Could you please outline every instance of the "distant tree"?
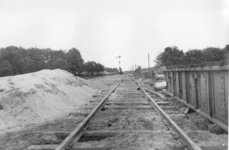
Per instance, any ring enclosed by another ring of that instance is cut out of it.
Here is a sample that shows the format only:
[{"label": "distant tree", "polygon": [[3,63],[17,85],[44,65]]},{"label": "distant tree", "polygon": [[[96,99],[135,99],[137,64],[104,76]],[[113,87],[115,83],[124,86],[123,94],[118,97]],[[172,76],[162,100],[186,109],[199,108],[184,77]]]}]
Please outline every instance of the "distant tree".
[{"label": "distant tree", "polygon": [[229,44],[227,45],[222,49],[223,51],[224,59],[229,60]]},{"label": "distant tree", "polygon": [[73,48],[69,50],[67,54],[66,52],[66,57],[68,65],[68,70],[75,75],[78,73],[82,72],[83,65],[84,61],[82,58],[80,53],[79,50],[78,50],[74,48]]},{"label": "distant tree", "polygon": [[223,50],[219,49],[221,48],[212,47],[208,47],[208,48],[203,49],[202,54],[203,52],[203,57],[205,62],[218,61],[220,61],[224,59],[224,54]]},{"label": "distant tree", "polygon": [[229,44],[225,45],[225,47],[223,49],[224,51],[229,52]]},{"label": "distant tree", "polygon": [[142,69],[141,66],[139,66],[135,69],[134,74],[134,75],[139,77],[140,75],[141,77],[141,73]]},{"label": "distant tree", "polygon": [[139,66],[134,70],[137,71],[141,71],[142,70],[141,66]]},{"label": "distant tree", "polygon": [[194,50],[190,50],[185,53],[185,64],[194,64],[201,63],[205,61],[203,54],[201,50],[193,49]]},{"label": "distant tree", "polygon": [[123,68],[119,67],[119,73],[122,74],[123,74],[122,69]]},{"label": "distant tree", "polygon": [[3,60],[0,65],[0,77],[12,75],[13,74],[13,70],[12,72],[13,69],[12,66],[9,61],[5,60]]},{"label": "distant tree", "polygon": [[85,71],[90,75],[90,74],[93,75],[96,73],[97,74],[98,74],[104,71],[104,66],[102,64],[98,63],[97,63],[94,61],[89,61],[85,63],[84,66]]},{"label": "distant tree", "polygon": [[89,62],[86,62],[84,66],[86,71],[88,74],[89,76],[89,74],[93,75],[94,74],[96,69],[95,70],[96,62],[92,61],[87,61]]},{"label": "distant tree", "polygon": [[96,72],[99,73],[104,71],[104,66],[102,64],[98,63],[95,64],[96,70]]},{"label": "distant tree", "polygon": [[102,64],[94,62],[95,61],[88,62],[84,64],[84,61],[79,51],[75,48],[70,49],[67,53],[61,50],[53,50],[49,48],[42,49],[40,48],[31,48],[25,49],[21,47],[11,46],[4,48],[0,48],[0,76],[14,75],[38,71],[44,69],[63,69],[68,71],[76,75],[84,71],[85,70],[89,73],[91,74],[103,72],[105,68]]},{"label": "distant tree", "polygon": [[62,59],[58,59],[54,61],[50,69],[57,69],[68,70],[68,64],[66,60]]},{"label": "distant tree", "polygon": [[53,51],[53,50],[49,52],[48,61],[47,60],[49,68],[52,69],[59,69],[68,70],[68,65],[67,60],[65,55],[66,55],[64,51],[61,50],[57,51]]},{"label": "distant tree", "polygon": [[175,66],[187,64],[195,64],[207,62],[218,61],[229,59],[229,45],[227,45],[222,49],[215,47],[208,47],[202,50],[195,49],[187,51],[184,55],[183,51],[177,49],[177,47],[169,47],[165,48],[164,52],[160,53],[156,58],[155,62],[157,67],[164,66]]},{"label": "distant tree", "polygon": [[42,50],[40,50],[37,48],[31,48],[27,50],[26,61],[27,67],[26,67],[28,72],[33,72],[38,71],[43,69],[47,69],[48,68],[44,66],[46,66],[45,60],[43,55],[44,55]]},{"label": "distant tree", "polygon": [[184,55],[183,51],[178,49],[177,47],[166,47],[164,51],[165,52],[160,53],[156,58],[155,63],[156,61],[157,66],[165,66],[180,65],[185,64]]},{"label": "distant tree", "polygon": [[105,66],[104,71],[111,73],[115,73],[119,72],[117,68],[112,68],[106,67]]},{"label": "distant tree", "polygon": [[25,50],[24,49],[20,47],[20,48],[14,46],[11,46],[7,47],[1,50],[2,59],[7,61],[10,62],[12,69],[12,73],[14,74],[18,74],[23,73],[24,69],[24,65],[25,61],[24,63],[25,52],[24,54]]}]

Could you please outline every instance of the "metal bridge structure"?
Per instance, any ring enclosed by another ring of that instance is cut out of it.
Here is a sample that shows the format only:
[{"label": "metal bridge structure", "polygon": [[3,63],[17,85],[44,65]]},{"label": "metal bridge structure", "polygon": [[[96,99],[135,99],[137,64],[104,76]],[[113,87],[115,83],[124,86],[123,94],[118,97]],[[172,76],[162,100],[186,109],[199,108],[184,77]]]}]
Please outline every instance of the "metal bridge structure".
[{"label": "metal bridge structure", "polygon": [[196,67],[175,67],[164,70],[166,77],[167,85],[167,90],[168,94],[175,96],[177,100],[178,100],[194,110],[198,113],[207,118],[211,121],[218,125],[225,130],[228,131],[228,75],[229,65],[216,65],[207,66],[203,67],[200,66]]}]

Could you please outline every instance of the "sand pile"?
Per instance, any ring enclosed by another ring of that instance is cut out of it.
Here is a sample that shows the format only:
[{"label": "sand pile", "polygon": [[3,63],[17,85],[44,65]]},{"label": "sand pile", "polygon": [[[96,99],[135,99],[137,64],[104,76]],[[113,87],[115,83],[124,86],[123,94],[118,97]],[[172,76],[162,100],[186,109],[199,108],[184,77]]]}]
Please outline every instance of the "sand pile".
[{"label": "sand pile", "polygon": [[0,78],[0,134],[7,131],[11,131],[19,129],[29,124],[39,124],[44,122],[48,120],[52,120],[65,115],[74,110],[81,107],[83,104],[88,103],[89,98],[97,91],[90,87],[86,80],[74,76],[66,71],[58,69],[56,70],[43,70],[35,73],[31,73],[27,74],[8,77],[4,77]]}]

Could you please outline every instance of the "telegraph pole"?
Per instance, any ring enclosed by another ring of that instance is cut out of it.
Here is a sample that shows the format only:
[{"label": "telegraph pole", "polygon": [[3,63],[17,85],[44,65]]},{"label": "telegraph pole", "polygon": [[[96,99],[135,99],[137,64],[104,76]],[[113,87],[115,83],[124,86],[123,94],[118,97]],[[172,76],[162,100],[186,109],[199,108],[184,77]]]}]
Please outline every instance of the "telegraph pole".
[{"label": "telegraph pole", "polygon": [[2,51],[1,53],[2,50],[0,48],[0,63],[2,60]]},{"label": "telegraph pole", "polygon": [[150,75],[150,55],[148,53],[148,63],[149,73]]}]

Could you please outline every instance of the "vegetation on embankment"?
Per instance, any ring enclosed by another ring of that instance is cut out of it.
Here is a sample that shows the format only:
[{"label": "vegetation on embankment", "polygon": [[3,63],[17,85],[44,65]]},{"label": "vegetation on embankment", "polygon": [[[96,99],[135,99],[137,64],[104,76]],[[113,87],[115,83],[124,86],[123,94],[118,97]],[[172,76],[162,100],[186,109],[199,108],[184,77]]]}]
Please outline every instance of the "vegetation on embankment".
[{"label": "vegetation on embankment", "polygon": [[178,49],[179,48],[175,46],[173,47],[166,47],[163,52],[162,52],[157,56],[155,61],[157,67],[166,66],[166,67],[171,66],[177,66],[184,65],[197,64],[210,62],[217,61],[221,61],[226,59],[228,60],[229,49],[229,45],[227,45],[223,48],[213,47],[209,47],[202,49],[204,50],[196,49],[191,49],[184,53],[183,51]]},{"label": "vegetation on embankment", "polygon": [[22,47],[10,46],[5,48],[0,48],[0,77],[12,75],[22,74],[39,71],[45,69],[60,69],[65,70],[72,73],[72,74],[77,75],[83,72],[87,74],[97,74],[97,73],[105,71],[110,72],[118,72],[118,68],[106,68],[101,64],[94,61],[92,61],[84,62],[84,61],[79,50],[75,48],[71,48],[71,49],[67,51],[59,50],[53,50],[49,48],[41,49],[43,48],[30,48],[26,49]]}]

